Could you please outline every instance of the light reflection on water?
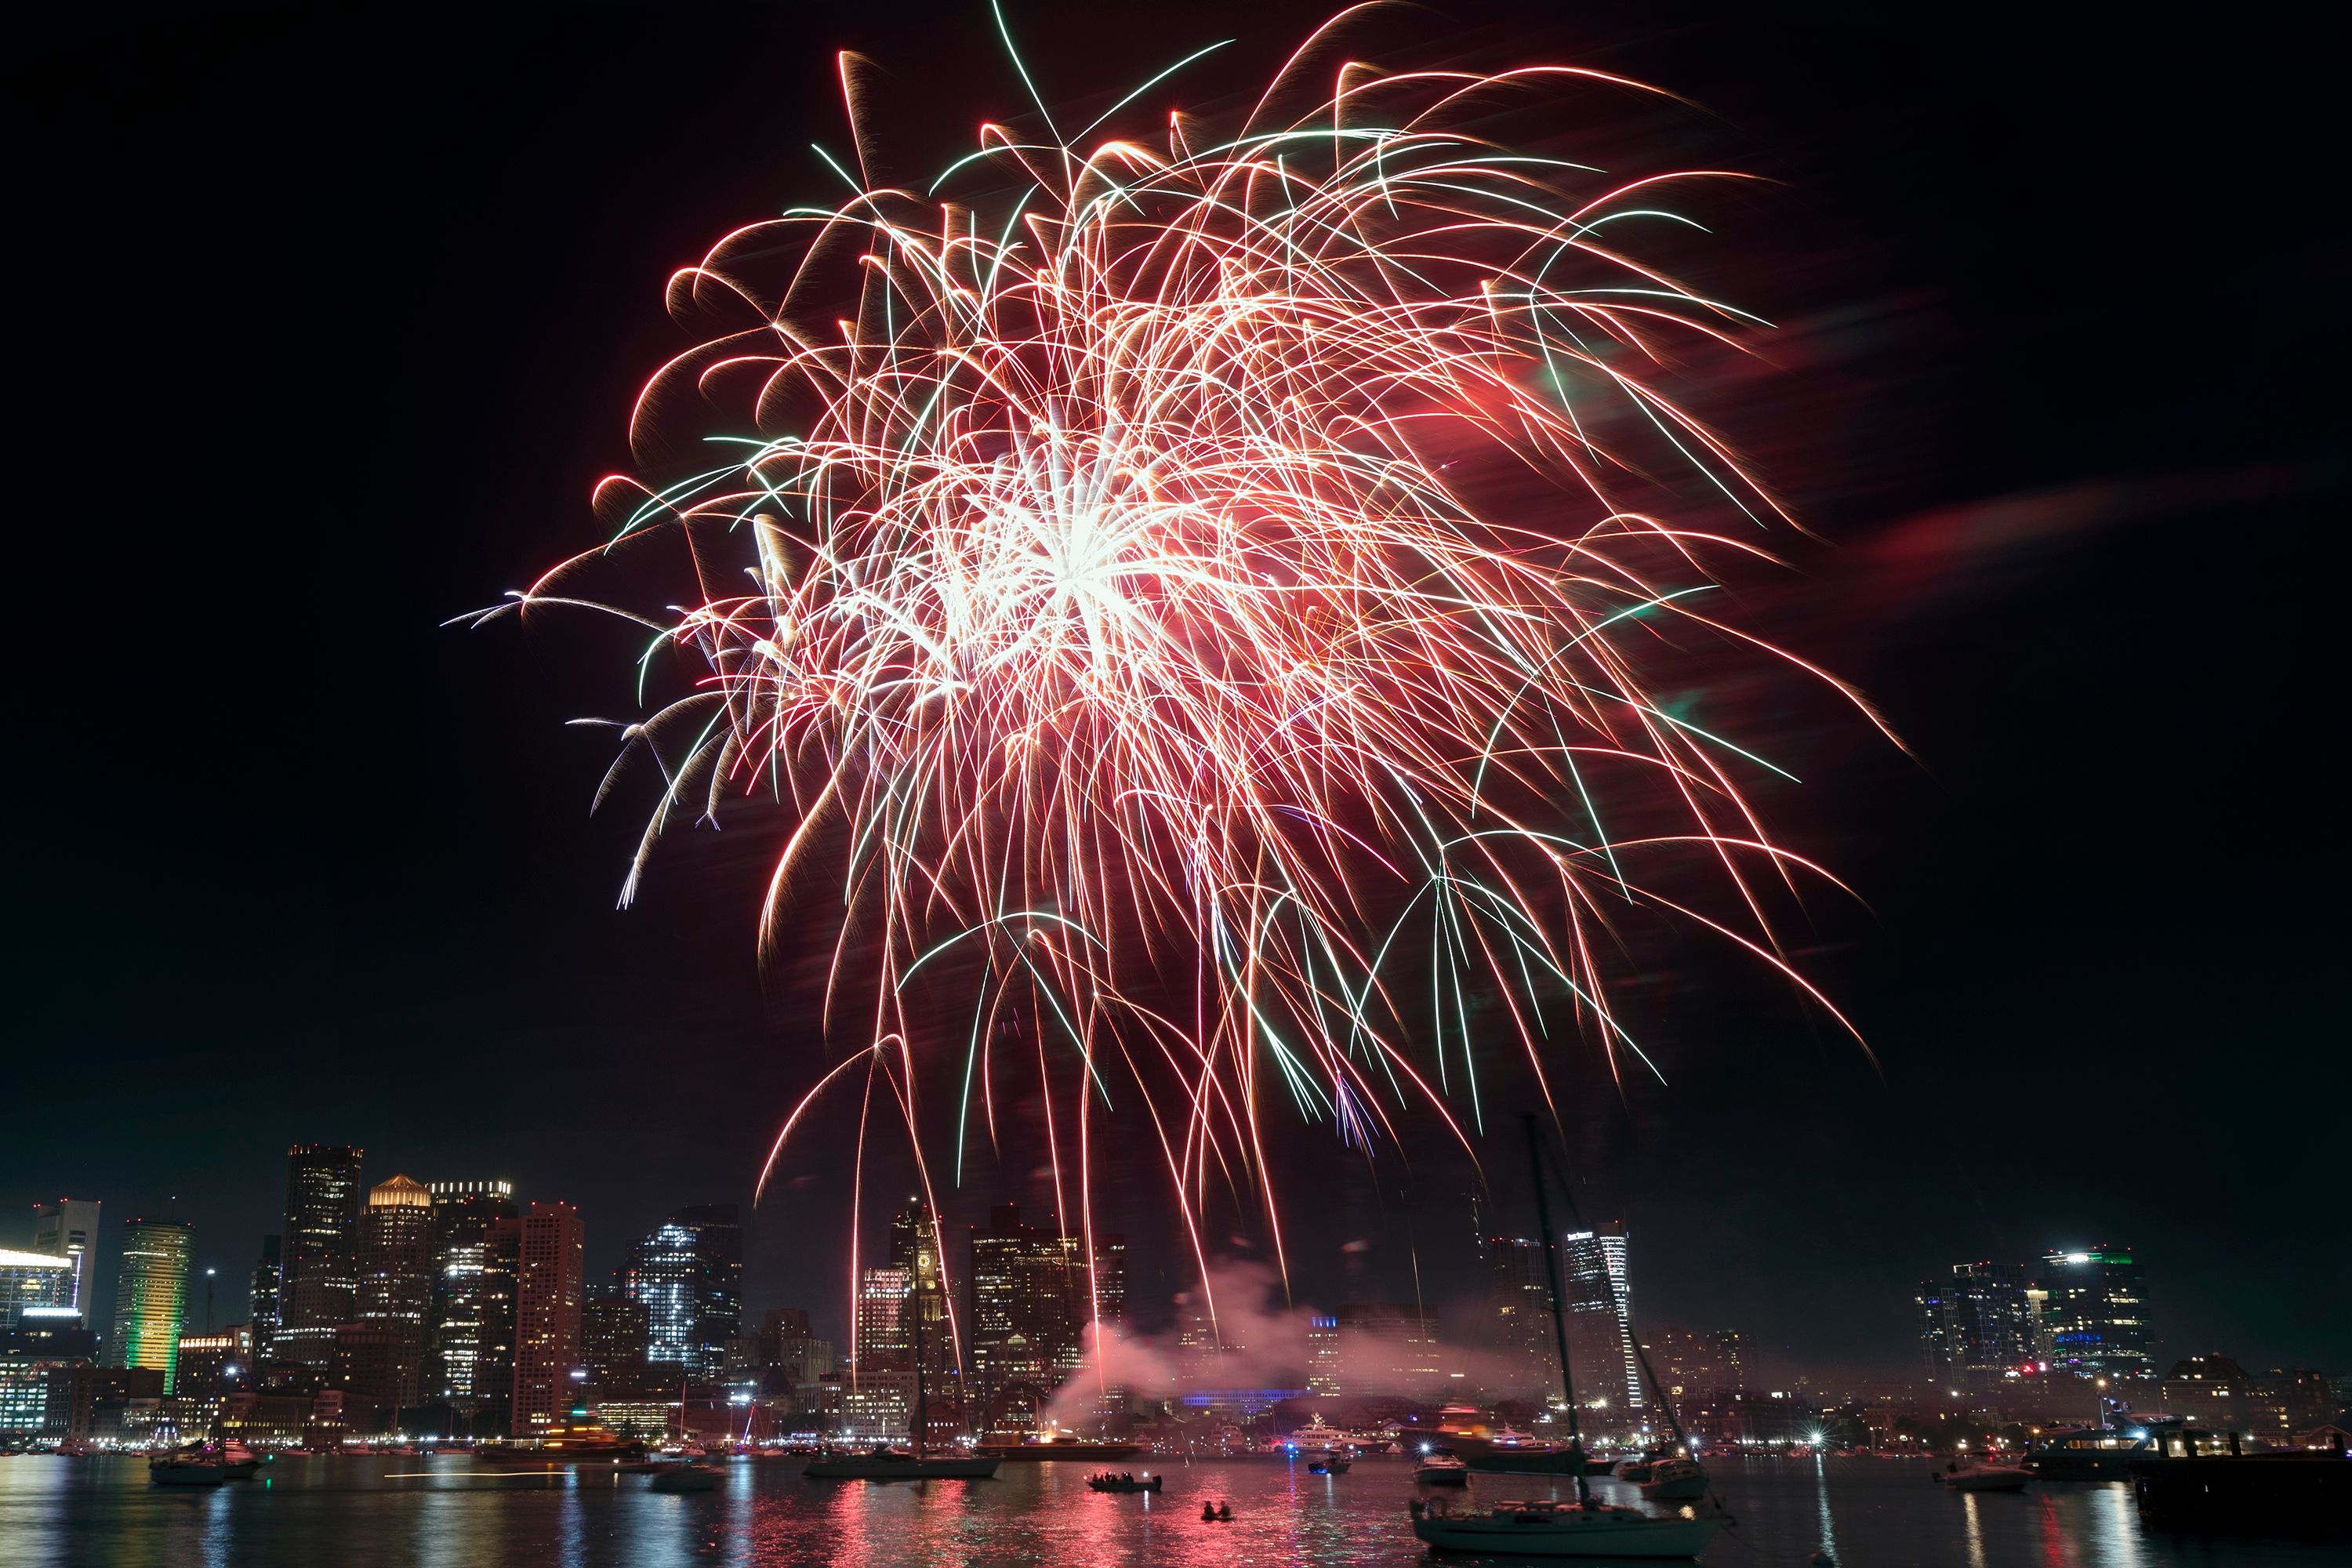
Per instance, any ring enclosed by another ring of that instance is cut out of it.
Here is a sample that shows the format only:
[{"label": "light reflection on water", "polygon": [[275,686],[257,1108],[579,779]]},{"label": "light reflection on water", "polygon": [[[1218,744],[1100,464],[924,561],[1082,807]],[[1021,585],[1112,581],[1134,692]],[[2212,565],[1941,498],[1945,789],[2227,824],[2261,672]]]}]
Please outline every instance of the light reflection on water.
[{"label": "light reflection on water", "polygon": [[[1085,1490],[1086,1465],[1013,1466],[997,1481],[877,1485],[805,1481],[794,1461],[737,1462],[718,1494],[654,1495],[642,1479],[609,1474],[502,1475],[466,1459],[281,1459],[258,1481],[210,1489],[151,1489],[138,1459],[0,1458],[0,1562],[45,1568],[843,1568],[955,1563],[987,1568],[1045,1564],[1255,1568],[1258,1563],[1397,1568],[1430,1561],[1408,1531],[1404,1503],[1415,1491],[1403,1463],[1366,1458],[1344,1478],[1314,1477],[1285,1464],[1249,1460],[1172,1468],[1161,1497],[1101,1496]],[[2310,1568],[2334,1560],[2325,1549],[2145,1536],[2123,1487],[2033,1487],[2022,1495],[1947,1495],[1922,1464],[1868,1460],[1719,1461],[1717,1488],[1738,1521],[1706,1553],[1707,1568],[1804,1564],[1820,1550],[1848,1568]],[[1530,1478],[1480,1479],[1478,1496],[1546,1495],[1548,1483]],[[1203,1499],[1230,1499],[1235,1522],[1206,1525],[1197,1517]],[[1595,1493],[1610,1501],[1637,1501],[1633,1489],[1603,1481]]]}]

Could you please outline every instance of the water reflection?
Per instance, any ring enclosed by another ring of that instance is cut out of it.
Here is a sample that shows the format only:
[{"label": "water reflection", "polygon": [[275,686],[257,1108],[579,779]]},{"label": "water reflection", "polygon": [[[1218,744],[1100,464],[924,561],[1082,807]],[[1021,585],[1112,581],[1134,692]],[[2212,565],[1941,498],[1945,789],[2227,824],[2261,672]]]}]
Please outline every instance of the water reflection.
[{"label": "water reflection", "polygon": [[[1250,1562],[1316,1568],[1430,1568],[1432,1561],[1408,1531],[1404,1503],[1417,1493],[1404,1465],[1368,1458],[1344,1477],[1314,1477],[1295,1467],[1259,1461],[1173,1464],[1159,1497],[1089,1493],[1081,1465],[1009,1466],[999,1480],[881,1484],[807,1481],[793,1461],[737,1461],[715,1494],[655,1495],[639,1477],[508,1475],[467,1460],[284,1460],[262,1479],[198,1493],[151,1489],[137,1460],[72,1461],[43,1457],[0,1460],[0,1559],[10,1568],[884,1568],[950,1563],[983,1568],[1233,1568]],[[2040,1487],[2023,1495],[1949,1495],[1917,1467],[1886,1460],[1724,1461],[1716,1480],[1737,1522],[1706,1554],[1710,1568],[1804,1563],[1822,1550],[1837,1563],[1950,1568],[2312,1568],[2333,1560],[2323,1548],[2185,1542],[2142,1532],[2127,1490],[2118,1486]],[[1553,1494],[1541,1478],[1479,1478],[1473,1500]],[[1203,1500],[1230,1500],[1234,1523],[1202,1523]],[[1638,1502],[1634,1489],[1605,1481],[1595,1491],[1608,1502]]]}]

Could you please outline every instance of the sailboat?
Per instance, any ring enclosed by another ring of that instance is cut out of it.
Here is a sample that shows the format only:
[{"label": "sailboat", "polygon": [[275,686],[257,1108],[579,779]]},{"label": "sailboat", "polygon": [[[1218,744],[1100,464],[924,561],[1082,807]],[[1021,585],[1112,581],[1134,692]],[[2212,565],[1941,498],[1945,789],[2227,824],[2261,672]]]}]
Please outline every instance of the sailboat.
[{"label": "sailboat", "polygon": [[1558,1457],[1576,1486],[1577,1501],[1506,1500],[1477,1507],[1454,1507],[1441,1500],[1412,1500],[1408,1506],[1413,1534],[1434,1550],[1559,1558],[1686,1559],[1697,1556],[1720,1526],[1714,1517],[1655,1517],[1637,1509],[1591,1501],[1570,1369],[1556,1242],[1550,1224],[1538,1121],[1530,1113],[1525,1120],[1529,1159],[1543,1239],[1549,1301],[1563,1384],[1569,1436]]},{"label": "sailboat", "polygon": [[911,1449],[879,1444],[867,1452],[828,1455],[811,1460],[803,1472],[808,1479],[886,1480],[935,1479],[990,1479],[995,1476],[1002,1460],[994,1455],[929,1455],[927,1451],[929,1431],[920,1306],[914,1274],[910,1271],[906,1311],[912,1325],[912,1346],[915,1380],[914,1415]]}]

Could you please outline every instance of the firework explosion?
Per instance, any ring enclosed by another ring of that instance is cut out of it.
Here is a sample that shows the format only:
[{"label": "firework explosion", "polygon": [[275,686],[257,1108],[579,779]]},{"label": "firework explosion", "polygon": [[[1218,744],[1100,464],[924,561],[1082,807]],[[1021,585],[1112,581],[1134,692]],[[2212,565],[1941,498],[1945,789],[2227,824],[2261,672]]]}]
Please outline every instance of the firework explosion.
[{"label": "firework explosion", "polygon": [[[619,532],[500,607],[615,601],[572,584],[597,562],[625,568],[651,536],[683,539],[703,596],[667,614],[625,613],[698,670],[692,689],[626,728],[622,757],[656,761],[663,785],[623,900],[662,830],[749,789],[787,816],[761,925],[766,942],[788,897],[828,892],[844,905],[824,1006],[829,1036],[855,1046],[792,1114],[775,1145],[836,1084],[904,1116],[953,1102],[957,1166],[975,1132],[993,1138],[1006,1074],[1043,1089],[1050,1160],[1092,1227],[1084,1172],[1110,1106],[1157,1144],[1194,1237],[1212,1184],[1258,1196],[1281,1256],[1262,1142],[1272,1100],[1370,1144],[1401,1105],[1433,1106],[1460,1134],[1478,1117],[1481,1059],[1505,1048],[1542,1078],[1548,1038],[1580,1035],[1619,1060],[1640,1050],[1612,1013],[1602,959],[1622,910],[1663,908],[1781,967],[1758,886],[1812,869],[1770,842],[1741,792],[1771,767],[1645,691],[1643,663],[1678,637],[1741,658],[1787,658],[1709,615],[1710,566],[1787,521],[1720,439],[1648,384],[1679,343],[1731,342],[1754,319],[1683,289],[1632,254],[1689,173],[1622,183],[1473,133],[1499,103],[1649,90],[1592,71],[1536,67],[1489,76],[1340,64],[1327,24],[1237,125],[1171,115],[1147,140],[1115,133],[1145,89],[1073,134],[1036,100],[1035,134],[994,125],[928,190],[870,187],[854,67],[842,65],[857,153],[833,163],[854,194],[731,233],[669,285],[676,314],[736,321],[657,373],[633,412],[632,444],[721,409],[717,466],[665,481],[606,479]],[[1730,894],[1714,914],[1659,890],[1649,869],[1699,857]],[[1739,526],[1717,532],[1664,514],[1674,495]],[[840,886],[809,889],[814,866],[846,863]],[[950,976],[954,1025],[929,1029]]]}]

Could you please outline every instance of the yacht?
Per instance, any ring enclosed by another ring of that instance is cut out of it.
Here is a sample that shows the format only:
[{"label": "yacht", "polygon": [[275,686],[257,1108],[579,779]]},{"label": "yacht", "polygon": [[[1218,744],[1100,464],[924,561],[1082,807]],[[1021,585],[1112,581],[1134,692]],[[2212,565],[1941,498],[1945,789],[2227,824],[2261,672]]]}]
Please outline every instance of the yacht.
[{"label": "yacht", "polygon": [[804,1476],[814,1479],[857,1479],[878,1480],[938,1479],[988,1479],[995,1476],[1002,1461],[993,1456],[939,1456],[883,1445],[865,1452],[829,1455],[812,1459],[805,1468]]},{"label": "yacht", "polygon": [[217,1454],[165,1454],[151,1460],[150,1478],[151,1484],[178,1486],[218,1486],[227,1479],[227,1468]]},{"label": "yacht", "polygon": [[2033,1472],[2021,1466],[1998,1464],[1979,1460],[1963,1467],[1954,1464],[1936,1478],[1951,1490],[1961,1492],[2010,1492],[2021,1490],[2034,1477]]},{"label": "yacht", "polygon": [[1721,1524],[1715,1517],[1654,1517],[1636,1509],[1601,1504],[1579,1504],[1544,1500],[1499,1501],[1489,1507],[1449,1507],[1444,1500],[1409,1503],[1414,1535],[1432,1549],[1518,1557],[1631,1560],[1689,1560],[1702,1552]]},{"label": "yacht", "polygon": [[1440,1449],[1426,1454],[1415,1466],[1412,1476],[1416,1483],[1426,1486],[1467,1487],[1471,1474],[1470,1467],[1461,1458],[1450,1451]]}]

